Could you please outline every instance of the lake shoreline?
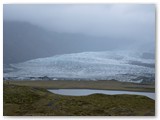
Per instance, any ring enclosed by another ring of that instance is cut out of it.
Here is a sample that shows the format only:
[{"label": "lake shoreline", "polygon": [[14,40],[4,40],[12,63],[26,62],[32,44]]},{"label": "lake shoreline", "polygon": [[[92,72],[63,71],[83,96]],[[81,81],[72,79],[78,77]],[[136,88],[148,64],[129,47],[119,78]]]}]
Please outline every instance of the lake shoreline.
[{"label": "lake shoreline", "polygon": [[94,94],[98,94],[111,95],[126,95],[124,94],[129,95],[139,95],[146,96],[154,100],[155,100],[156,96],[155,98],[155,93],[147,92],[142,92],[128,91],[112,90],[103,90],[87,89],[47,89],[49,92],[60,95],[71,96],[85,96]]},{"label": "lake shoreline", "polygon": [[[126,90],[112,89],[96,89],[90,88],[86,88],[85,89],[90,90],[101,90],[114,91],[123,91],[136,92],[140,92],[151,93],[155,93],[155,91],[144,91],[130,90]],[[47,90],[57,90],[61,89],[61,88],[47,88]],[[70,89],[84,89],[84,88],[63,88],[63,89],[67,89],[65,90]]]}]

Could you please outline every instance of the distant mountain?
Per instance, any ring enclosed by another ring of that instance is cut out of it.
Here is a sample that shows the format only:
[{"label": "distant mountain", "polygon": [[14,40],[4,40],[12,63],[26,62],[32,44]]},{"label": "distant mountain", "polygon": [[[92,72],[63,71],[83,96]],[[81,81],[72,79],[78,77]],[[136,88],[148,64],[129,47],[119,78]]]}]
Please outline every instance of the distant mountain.
[{"label": "distant mountain", "polygon": [[51,57],[43,58],[36,59],[24,62],[24,63],[15,64],[11,64],[12,70],[9,72],[4,73],[5,80],[6,79],[21,79],[19,80],[27,79],[31,80],[36,79],[46,80],[68,79],[79,80],[83,79],[88,80],[115,80],[133,82],[137,82],[152,81],[152,83],[155,79],[154,74],[155,76],[154,59],[144,59],[142,54],[132,52],[118,51],[111,52],[107,51],[109,52],[85,52],[81,53],[69,54],[59,55]]},{"label": "distant mountain", "polygon": [[53,55],[52,50],[53,45],[50,44],[51,36],[51,34],[41,28],[38,27],[24,22],[4,22],[4,33],[3,31],[4,39],[4,63],[15,63],[20,62],[39,57],[46,57],[50,55]]},{"label": "distant mountain", "polygon": [[37,58],[41,57],[45,57],[52,56],[58,54],[71,53],[75,52],[79,52],[96,49],[97,50],[103,50],[107,48],[104,46],[100,46],[103,48],[99,49],[95,47],[97,46],[90,45],[90,47],[87,45],[92,43],[98,45],[99,41],[99,38],[88,36],[77,34],[73,34],[59,33],[48,31],[38,26],[25,22],[6,21],[5,20],[3,24],[4,48],[4,62],[5,64],[23,62],[28,60]]},{"label": "distant mountain", "polygon": [[109,50],[116,49],[120,46],[123,48],[127,46],[129,46],[130,42],[127,38],[122,47],[122,44],[114,44],[117,43],[117,39],[112,39],[104,37],[98,37],[80,34],[59,33],[51,31],[49,31],[43,28],[26,22],[14,21],[4,21],[3,24],[4,50],[4,64],[17,63],[26,61],[32,59],[46,57],[61,54],[73,53],[91,51],[104,51]]}]

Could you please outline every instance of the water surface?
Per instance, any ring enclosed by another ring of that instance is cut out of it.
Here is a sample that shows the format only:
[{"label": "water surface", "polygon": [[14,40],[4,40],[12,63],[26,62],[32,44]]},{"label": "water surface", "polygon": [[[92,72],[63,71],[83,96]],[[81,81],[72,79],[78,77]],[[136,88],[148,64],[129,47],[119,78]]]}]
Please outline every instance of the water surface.
[{"label": "water surface", "polygon": [[109,95],[124,94],[140,95],[146,96],[150,98],[155,100],[155,93],[145,92],[139,92],[127,91],[123,91],[107,90],[102,90],[86,89],[49,89],[50,92],[57,94],[63,95],[78,96],[84,96],[96,93],[108,94]]}]

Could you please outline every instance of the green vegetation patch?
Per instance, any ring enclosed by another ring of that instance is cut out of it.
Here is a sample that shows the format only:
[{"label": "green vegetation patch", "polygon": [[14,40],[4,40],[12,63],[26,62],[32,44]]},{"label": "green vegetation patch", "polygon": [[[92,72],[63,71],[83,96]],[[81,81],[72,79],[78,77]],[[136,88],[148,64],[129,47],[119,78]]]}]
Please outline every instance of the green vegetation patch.
[{"label": "green vegetation patch", "polygon": [[7,116],[27,115],[44,116],[52,116],[56,115],[61,116],[111,116],[144,116],[148,115],[151,116],[155,115],[155,101],[149,98],[144,96],[134,95],[114,95],[94,94],[86,96],[65,96],[61,95],[53,94],[47,91],[46,89],[34,87],[30,87],[17,85],[11,85],[4,84],[4,115]]}]

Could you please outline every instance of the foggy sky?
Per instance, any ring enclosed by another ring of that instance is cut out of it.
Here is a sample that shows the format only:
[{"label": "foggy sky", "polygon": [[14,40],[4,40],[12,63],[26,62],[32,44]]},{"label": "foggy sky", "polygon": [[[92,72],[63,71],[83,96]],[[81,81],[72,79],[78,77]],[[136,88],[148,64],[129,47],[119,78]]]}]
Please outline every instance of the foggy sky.
[{"label": "foggy sky", "polygon": [[[132,42],[133,48],[138,46],[140,48],[144,48],[152,50],[154,49],[155,35],[155,5],[151,4],[139,4],[141,5],[135,4],[95,4],[89,5],[91,4],[76,4],[78,5],[73,4],[63,5],[49,4],[43,5],[45,4],[33,5],[26,4],[24,5],[7,4],[3,6],[4,8],[4,21],[8,20],[13,21],[25,21],[45,28],[52,31],[63,33],[78,33],[93,36],[100,37],[104,37],[112,39],[117,40],[117,44],[123,44],[127,40]],[[107,38],[106,43],[107,45]]]}]

